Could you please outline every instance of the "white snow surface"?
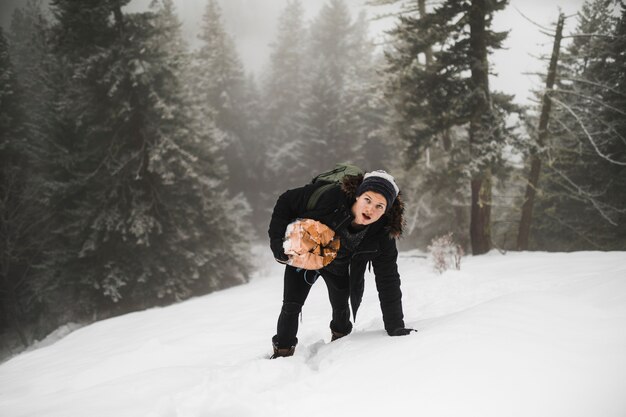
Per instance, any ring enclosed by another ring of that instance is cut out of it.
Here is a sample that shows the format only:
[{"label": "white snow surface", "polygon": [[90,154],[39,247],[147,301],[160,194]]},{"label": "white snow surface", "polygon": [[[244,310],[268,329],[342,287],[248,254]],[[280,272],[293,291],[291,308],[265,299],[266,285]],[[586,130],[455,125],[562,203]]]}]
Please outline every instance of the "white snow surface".
[{"label": "white snow surface", "polygon": [[384,331],[373,278],[368,272],[364,299],[352,334],[330,344],[330,309],[323,280],[316,282],[303,311],[295,357],[269,360],[270,346],[282,300],[282,266],[274,261],[268,247],[254,250],[259,267],[251,283],[173,305],[118,317],[80,328],[52,344],[21,354],[0,365],[0,417],[114,417],[367,416],[542,417],[626,417],[626,252],[530,253],[493,253],[463,259],[461,270],[435,274],[429,263],[416,252],[402,252],[399,259],[406,325],[420,331],[404,337],[389,337]]}]

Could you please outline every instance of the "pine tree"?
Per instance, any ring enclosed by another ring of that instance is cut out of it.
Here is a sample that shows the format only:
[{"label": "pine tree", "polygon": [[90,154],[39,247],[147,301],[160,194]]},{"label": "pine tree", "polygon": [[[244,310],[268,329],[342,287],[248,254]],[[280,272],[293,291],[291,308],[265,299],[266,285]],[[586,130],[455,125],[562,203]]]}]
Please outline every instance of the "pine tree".
[{"label": "pine tree", "polygon": [[[50,47],[50,25],[38,1],[29,0],[23,8],[16,9],[12,17],[9,38],[9,44],[18,82],[23,90],[22,99],[23,107],[28,110],[26,114],[29,143],[36,144],[35,148],[41,149],[48,148],[45,144],[50,142],[54,130],[55,112],[53,104],[56,98],[59,81],[58,66],[55,60]],[[47,153],[54,150],[46,149]]]},{"label": "pine tree", "polygon": [[80,256],[56,266],[89,294],[95,290],[100,309],[112,310],[111,300],[119,303],[122,311],[181,299],[245,281],[247,270],[241,253],[242,229],[236,218],[239,209],[228,199],[222,184],[220,163],[213,158],[215,138],[194,129],[198,122],[192,119],[179,81],[186,57],[171,1],[155,2],[151,11],[126,15],[121,9],[125,2],[114,1],[86,3],[74,0],[56,0],[52,3],[59,22],[57,29],[57,47],[61,56],[72,64],[73,84],[63,102],[64,112],[76,121],[68,150],[73,159],[67,175],[72,186],[61,216],[60,239]]},{"label": "pine tree", "polygon": [[535,247],[562,250],[587,249],[622,249],[626,230],[625,182],[626,150],[624,139],[625,94],[624,83],[624,58],[623,5],[621,20],[614,14],[620,6],[620,2],[596,0],[586,2],[581,9],[571,45],[564,51],[557,89],[550,93],[554,116],[550,126],[550,143],[546,145],[549,161],[540,196],[539,207],[544,216],[538,220],[533,230]]},{"label": "pine tree", "polygon": [[44,270],[47,250],[54,245],[53,232],[53,196],[58,190],[58,184],[51,179],[51,161],[59,158],[60,153],[54,142],[57,116],[54,105],[56,95],[60,90],[59,79],[61,74],[49,46],[49,25],[38,2],[30,1],[22,8],[17,9],[12,16],[9,47],[15,70],[15,81],[19,87],[19,103],[15,104],[15,111],[19,109],[21,124],[20,132],[21,140],[14,143],[12,156],[3,166],[11,173],[12,185],[5,197],[7,212],[12,214],[6,221],[7,242],[11,241],[12,250],[6,253],[10,258],[12,281],[20,284],[15,287],[14,311],[20,311],[19,324],[19,333],[23,344],[42,336],[56,324],[53,320],[41,321],[42,317],[51,316],[50,294],[59,286],[58,280],[49,280]]},{"label": "pine tree", "polygon": [[[315,57],[308,64],[311,71],[309,78],[309,88],[304,102],[302,115],[303,135],[302,163],[310,170],[320,171],[334,167],[334,162],[352,161],[354,140],[351,136],[350,115],[346,91],[350,52],[351,18],[347,6],[343,0],[331,0],[323,6],[311,28],[311,35],[308,57]],[[335,161],[327,161],[328,153],[333,155]]]},{"label": "pine tree", "polygon": [[29,155],[24,133],[24,112],[20,97],[20,90],[10,57],[8,43],[3,31],[0,27],[0,304],[2,308],[0,319],[0,332],[10,327],[18,334],[23,344],[27,345],[28,341],[21,322],[24,311],[26,294],[30,289],[25,278],[29,265],[30,252],[27,245],[31,242],[28,221],[33,219],[23,213],[31,214],[28,208],[29,199],[27,182]]},{"label": "pine tree", "polygon": [[343,0],[330,0],[321,10],[312,25],[308,56],[312,58],[308,65],[310,72],[307,78],[309,87],[302,105],[301,127],[303,136],[302,161],[307,169],[321,170],[330,168],[337,162],[362,160],[363,142],[368,140],[367,130],[373,129],[376,119],[369,113],[375,111],[372,105],[375,92],[372,87],[375,77],[371,68],[373,46],[366,38],[367,29],[363,16],[353,24],[348,8]]},{"label": "pine tree", "polygon": [[233,194],[250,190],[249,181],[255,175],[249,170],[248,137],[245,136],[247,129],[247,121],[243,113],[246,81],[243,67],[237,54],[234,43],[223,27],[221,10],[216,0],[207,0],[199,39],[203,42],[194,57],[191,82],[195,91],[194,104],[204,110],[206,120],[212,120],[223,135],[223,153],[228,169],[228,187]]},{"label": "pine tree", "polygon": [[254,76],[250,74],[246,79],[244,87],[241,111],[241,116],[244,121],[241,133],[243,149],[238,158],[245,160],[247,177],[243,189],[246,199],[241,203],[249,206],[250,220],[258,236],[264,236],[267,230],[267,173],[268,165],[267,154],[267,144],[264,140],[263,125],[262,117],[264,104]]},{"label": "pine tree", "polygon": [[392,148],[385,132],[385,117],[389,110],[388,106],[380,87],[384,84],[383,69],[384,61],[382,56],[373,56],[375,46],[368,36],[369,26],[365,13],[361,12],[352,25],[349,38],[350,48],[348,58],[350,63],[347,70],[345,93],[348,120],[347,124],[351,131],[350,135],[354,144],[352,149],[353,153],[352,160],[358,165],[368,169],[383,169],[390,170],[392,166],[393,155]]},{"label": "pine tree", "polygon": [[263,94],[265,106],[263,135],[267,140],[267,149],[266,153],[268,169],[265,175],[268,183],[273,185],[267,194],[273,196],[264,204],[270,206],[275,203],[276,195],[280,190],[298,185],[304,177],[301,156],[303,142],[301,125],[302,113],[302,105],[306,92],[306,49],[307,38],[303,18],[304,11],[300,0],[289,0],[279,19],[276,37],[272,47],[268,74],[264,83]]},{"label": "pine tree", "polygon": [[[389,76],[388,97],[394,102],[395,126],[399,135],[408,145],[408,159],[415,161],[440,141],[447,153],[445,157],[454,162],[453,166],[443,165],[458,179],[451,182],[470,181],[470,238],[473,254],[486,253],[491,247],[492,176],[502,168],[502,152],[507,132],[504,126],[505,114],[511,110],[510,97],[491,93],[488,80],[488,52],[501,47],[507,33],[494,33],[490,28],[492,15],[506,6],[507,1],[487,2],[481,0],[467,1],[450,1],[440,4],[430,13],[420,16],[404,15],[393,33],[395,38],[394,49],[387,53]],[[458,126],[466,129],[465,134],[459,136]],[[425,66],[427,56],[432,62]]]}]

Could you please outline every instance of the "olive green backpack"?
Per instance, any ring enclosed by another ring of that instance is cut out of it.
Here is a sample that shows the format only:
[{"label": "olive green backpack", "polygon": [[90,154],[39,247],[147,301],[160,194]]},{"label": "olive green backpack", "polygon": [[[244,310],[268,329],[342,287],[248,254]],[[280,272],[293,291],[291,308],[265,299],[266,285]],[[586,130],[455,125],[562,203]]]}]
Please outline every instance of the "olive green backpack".
[{"label": "olive green backpack", "polygon": [[325,182],[326,184],[321,186],[315,190],[308,200],[306,207],[307,211],[314,209],[321,196],[328,190],[341,183],[346,176],[354,176],[363,175],[364,171],[355,165],[346,163],[338,163],[332,170],[321,173],[312,179],[311,183]]}]

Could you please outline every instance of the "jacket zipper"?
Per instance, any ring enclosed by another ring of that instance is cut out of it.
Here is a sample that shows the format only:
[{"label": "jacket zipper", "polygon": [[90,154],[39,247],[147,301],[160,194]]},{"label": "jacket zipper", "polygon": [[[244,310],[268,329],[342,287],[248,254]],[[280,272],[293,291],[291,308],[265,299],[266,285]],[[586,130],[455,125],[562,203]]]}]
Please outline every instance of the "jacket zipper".
[{"label": "jacket zipper", "polygon": [[350,216],[348,216],[344,218],[344,220],[335,227],[337,230],[340,229],[340,228],[346,221],[350,219]]},{"label": "jacket zipper", "polygon": [[[367,251],[362,251],[354,253],[350,258],[350,262],[348,264],[348,275],[350,278],[351,274],[351,266],[354,255],[355,256],[359,254],[375,253],[378,251],[376,250],[371,250]],[[367,261],[370,263],[371,265],[371,261]]]}]

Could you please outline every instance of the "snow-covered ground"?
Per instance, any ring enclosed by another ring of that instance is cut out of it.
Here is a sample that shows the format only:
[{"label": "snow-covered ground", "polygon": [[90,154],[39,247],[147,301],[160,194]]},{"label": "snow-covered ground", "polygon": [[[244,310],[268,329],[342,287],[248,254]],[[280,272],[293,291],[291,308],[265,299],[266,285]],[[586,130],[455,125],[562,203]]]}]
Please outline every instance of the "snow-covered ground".
[{"label": "snow-covered ground", "polygon": [[295,357],[267,360],[282,295],[282,268],[271,259],[268,248],[257,253],[260,268],[249,284],[171,306],[128,315],[92,324],[73,332],[54,343],[20,355],[0,365],[0,417],[110,417],[341,416],[560,417],[626,417],[626,253],[583,252],[566,254],[530,253],[491,254],[463,259],[462,270],[435,275],[427,260],[410,251],[401,254],[400,269],[403,279],[404,306],[407,325],[420,331],[409,336],[389,338],[383,330],[373,278],[367,277],[366,292],[353,335],[329,344],[330,311],[322,279],[315,284],[304,310]]}]

